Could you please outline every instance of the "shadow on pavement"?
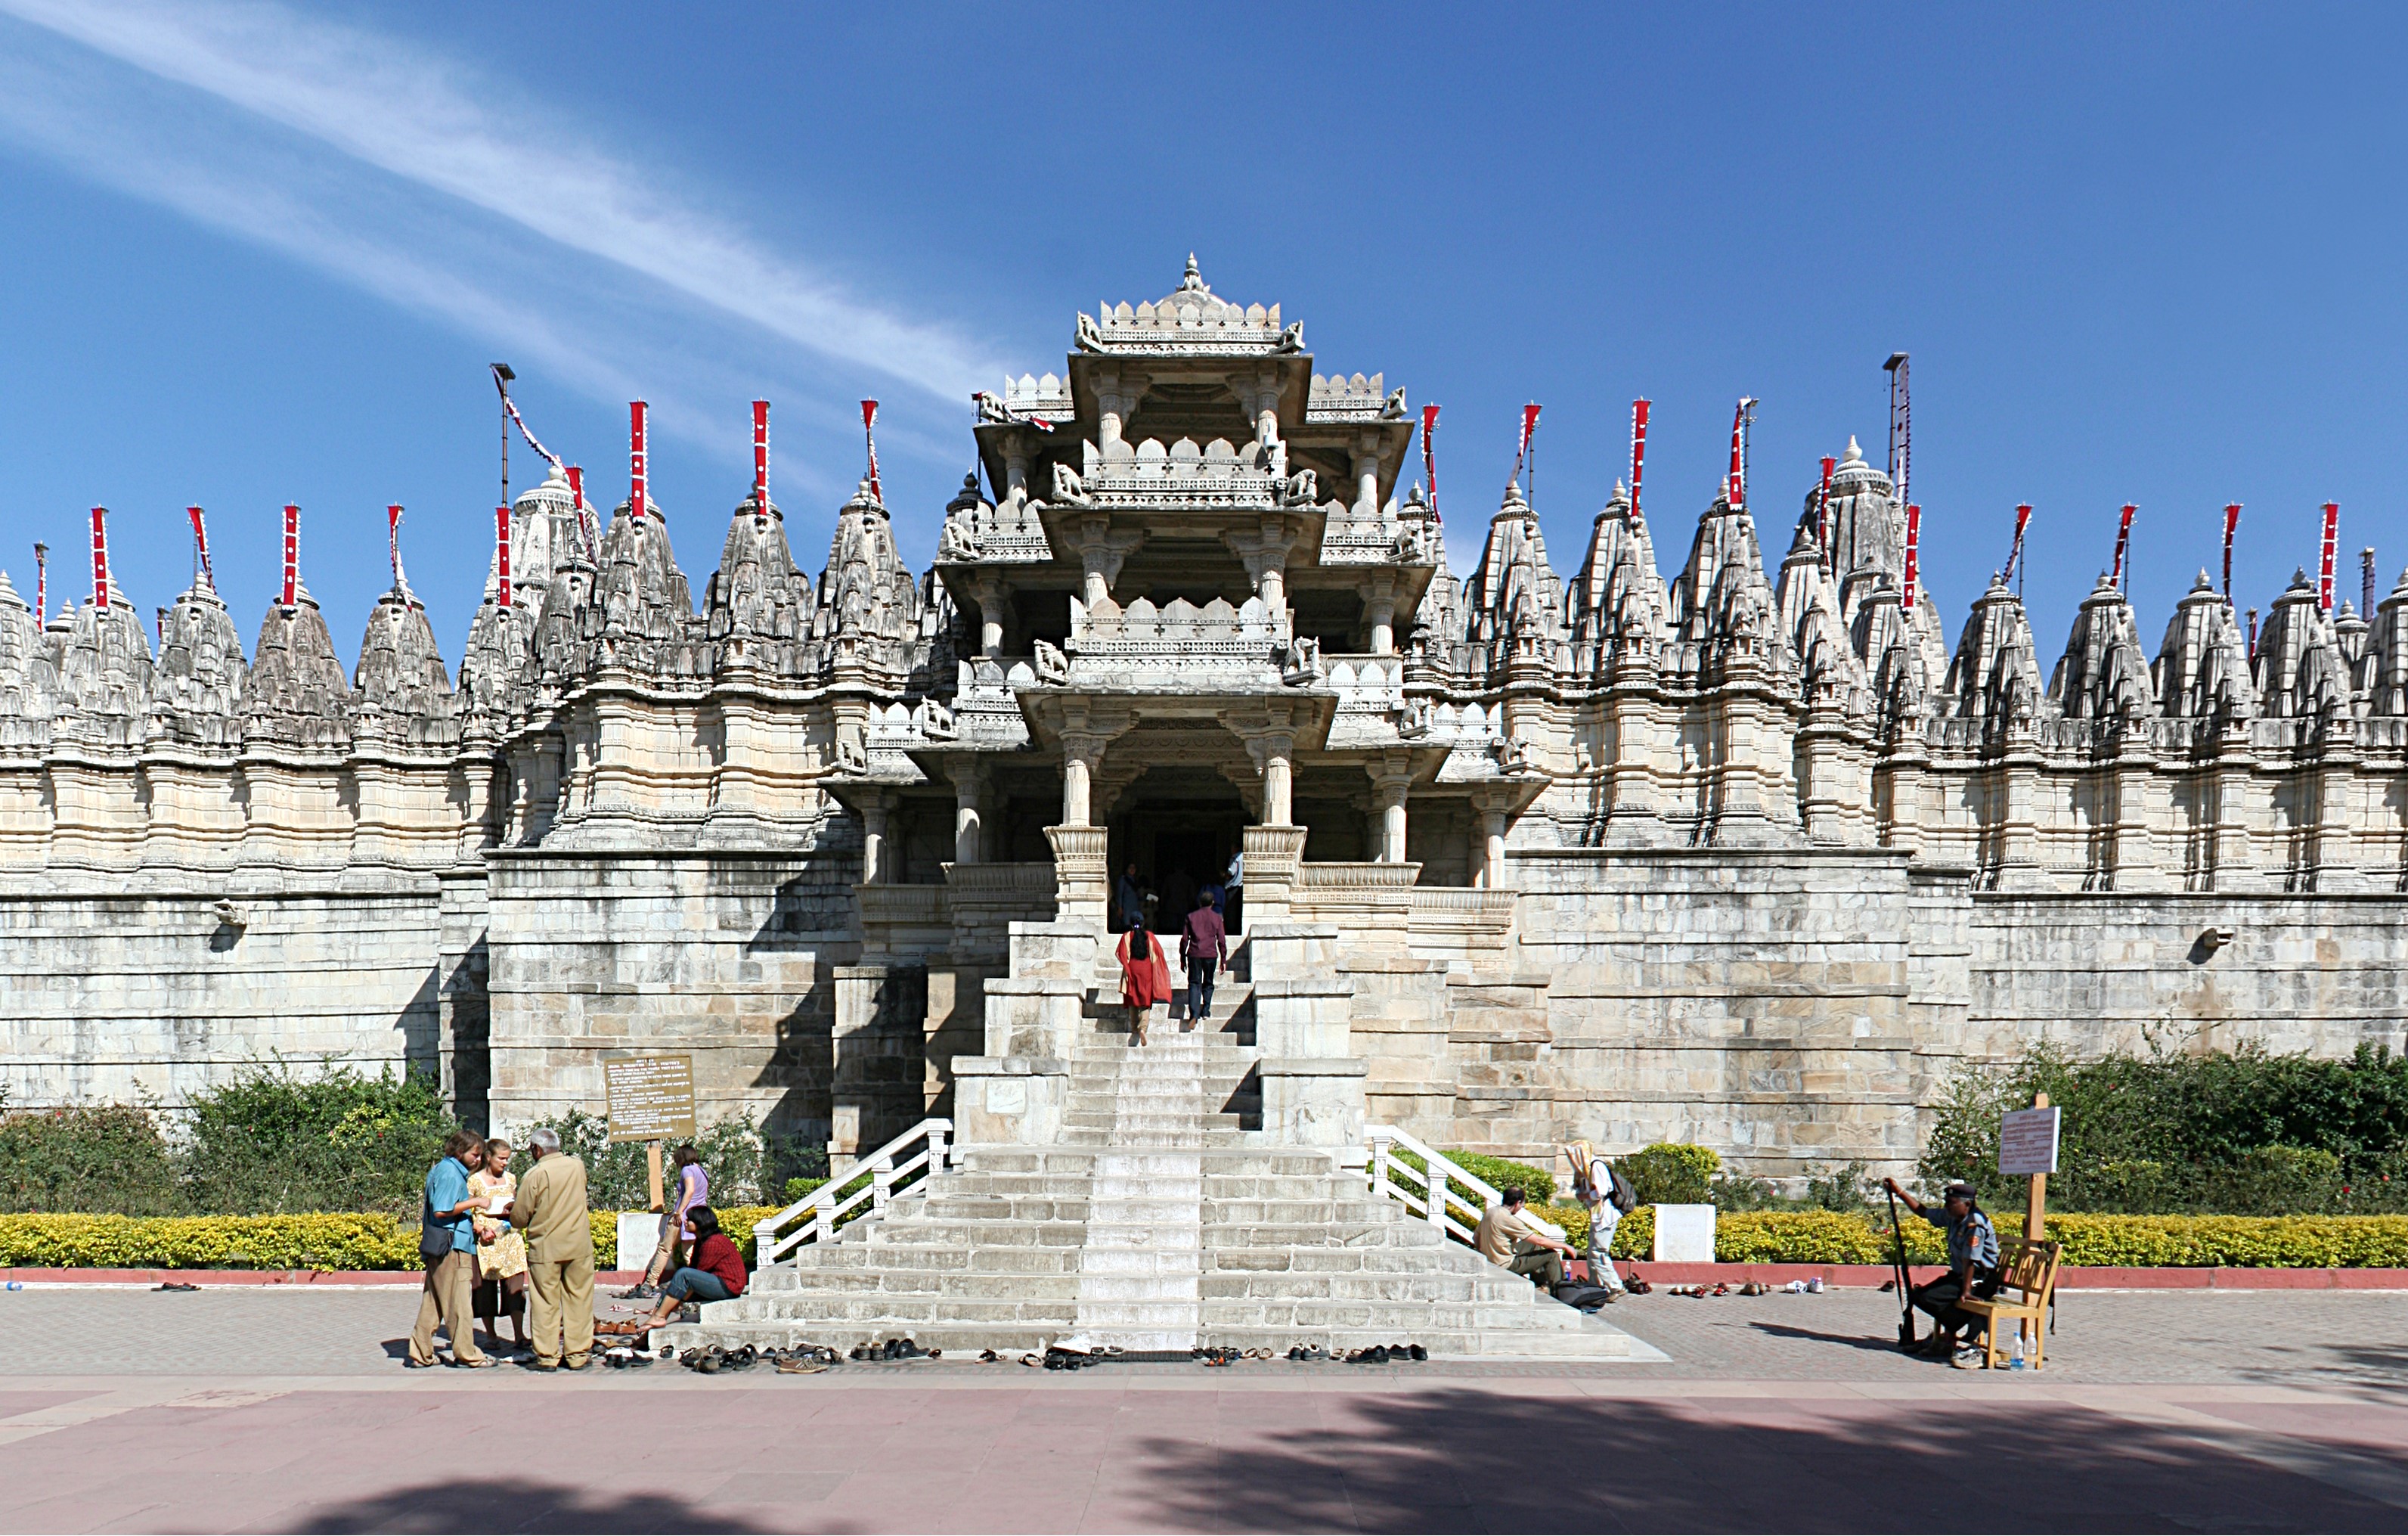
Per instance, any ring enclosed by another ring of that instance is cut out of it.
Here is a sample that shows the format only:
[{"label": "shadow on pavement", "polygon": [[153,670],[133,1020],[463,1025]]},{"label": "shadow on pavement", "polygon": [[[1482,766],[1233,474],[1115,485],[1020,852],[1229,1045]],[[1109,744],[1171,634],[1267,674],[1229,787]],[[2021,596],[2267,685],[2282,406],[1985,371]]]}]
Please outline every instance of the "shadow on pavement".
[{"label": "shadow on pavement", "polygon": [[[1314,1422],[1218,1443],[1141,1440],[1143,1475],[1127,1481],[1105,1524],[1175,1529],[1429,1530],[1958,1530],[1963,1531],[2401,1530],[2408,1512],[2200,1441],[2050,1400],[2019,1404],[1727,1398],[1694,1401],[1543,1400],[1445,1390],[1331,1402]],[[1533,1465],[1594,1466],[1598,1475],[1532,1477]],[[2291,1443],[2321,1457],[2330,1447],[2295,1436]],[[2007,1486],[1992,1474],[2016,1468]]]},{"label": "shadow on pavement", "polygon": [[1757,1331],[1772,1336],[1843,1345],[1852,1349],[1891,1355],[1902,1355],[1895,1340],[1890,1338],[1869,1338],[1859,1335],[1831,1333],[1788,1325],[1754,1321],[1749,1325]]},{"label": "shadow on pavement", "polygon": [[614,1494],[569,1486],[537,1484],[509,1486],[446,1481],[386,1492],[371,1498],[327,1502],[285,1528],[295,1532],[476,1532],[521,1529],[614,1532],[750,1532],[766,1529],[742,1520],[707,1514],[684,1500],[659,1494]]}]

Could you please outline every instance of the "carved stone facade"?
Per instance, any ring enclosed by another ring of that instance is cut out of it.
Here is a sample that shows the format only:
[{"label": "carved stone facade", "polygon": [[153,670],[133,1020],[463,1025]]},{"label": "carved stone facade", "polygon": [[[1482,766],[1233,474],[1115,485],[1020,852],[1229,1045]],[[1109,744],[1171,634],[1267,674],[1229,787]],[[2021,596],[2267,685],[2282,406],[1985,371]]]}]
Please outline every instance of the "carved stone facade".
[{"label": "carved stone facade", "polygon": [[2122,593],[2102,581],[2047,672],[2019,598],[1993,581],[1951,645],[1928,596],[1903,606],[1903,509],[1854,445],[1772,564],[1735,479],[1700,514],[1669,581],[1647,520],[1618,487],[1567,580],[1518,486],[1507,487],[1469,575],[1452,575],[1423,490],[1400,486],[1413,431],[1382,376],[1317,374],[1297,323],[1216,297],[1192,265],[1168,297],[1081,317],[1064,373],[1025,376],[978,402],[975,455],[926,573],[915,575],[868,481],[836,512],[819,580],[796,567],[783,510],[750,496],[735,508],[697,611],[657,503],[593,517],[556,477],[516,499],[507,601],[496,565],[453,681],[405,582],[379,601],[348,680],[313,601],[271,606],[249,657],[206,578],[165,612],[159,650],[123,597],[40,617],[0,579],[0,1050],[14,1104],[184,1092],[268,1053],[438,1067],[466,1114],[507,1125],[600,1098],[600,1060],[621,1051],[691,1050],[710,1114],[743,1108],[849,1154],[939,1108],[972,1141],[1044,1141],[1058,1123],[1073,1035],[1111,1013],[1110,885],[1125,868],[1165,895],[1243,852],[1243,998],[1267,1140],[1346,1146],[1370,1118],[1447,1144],[1529,1154],[1558,1139],[1705,1141],[1761,1174],[1912,1156],[1921,1108],[1952,1067],[2053,1038],[2076,1046],[2401,1043],[2408,888],[2408,577],[2368,616],[2324,612],[2304,578],[2277,598],[2254,651],[2206,578],[2178,605],[2153,660]]}]

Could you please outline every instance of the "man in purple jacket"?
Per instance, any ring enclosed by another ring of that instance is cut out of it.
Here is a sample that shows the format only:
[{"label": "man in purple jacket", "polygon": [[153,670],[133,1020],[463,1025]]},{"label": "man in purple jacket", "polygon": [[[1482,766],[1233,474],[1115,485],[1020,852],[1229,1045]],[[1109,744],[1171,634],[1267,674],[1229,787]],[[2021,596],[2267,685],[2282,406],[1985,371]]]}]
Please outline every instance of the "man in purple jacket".
[{"label": "man in purple jacket", "polygon": [[1210,1016],[1216,968],[1226,961],[1226,936],[1222,917],[1213,906],[1210,893],[1198,893],[1193,911],[1187,915],[1182,936],[1182,956],[1188,973],[1188,1016],[1182,1026],[1182,1033],[1196,1027],[1197,1021]]}]

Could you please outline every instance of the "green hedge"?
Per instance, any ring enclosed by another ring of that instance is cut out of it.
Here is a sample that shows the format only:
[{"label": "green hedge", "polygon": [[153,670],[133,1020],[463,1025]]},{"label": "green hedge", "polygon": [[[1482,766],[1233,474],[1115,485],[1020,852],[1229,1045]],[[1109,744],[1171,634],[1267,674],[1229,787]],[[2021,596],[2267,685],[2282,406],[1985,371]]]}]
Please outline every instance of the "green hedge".
[{"label": "green hedge", "polygon": [[[318,1213],[293,1215],[139,1218],[85,1214],[0,1214],[0,1267],[61,1268],[318,1270],[367,1271],[417,1270],[419,1226],[379,1213]],[[752,1224],[776,1213],[770,1207],[720,1208],[723,1228],[750,1256]],[[594,1213],[591,1218],[597,1269],[617,1268],[616,1213]],[[630,1258],[637,1265],[649,1259],[648,1253]]]}]

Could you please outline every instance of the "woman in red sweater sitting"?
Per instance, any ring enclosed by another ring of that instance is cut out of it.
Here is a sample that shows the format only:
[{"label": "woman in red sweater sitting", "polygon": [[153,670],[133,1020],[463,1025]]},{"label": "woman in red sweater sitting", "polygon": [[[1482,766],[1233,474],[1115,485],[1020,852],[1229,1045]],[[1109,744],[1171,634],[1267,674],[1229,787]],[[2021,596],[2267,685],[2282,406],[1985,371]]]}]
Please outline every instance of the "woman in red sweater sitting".
[{"label": "woman in red sweater sitting", "polygon": [[748,1276],[741,1254],[734,1242],[722,1232],[715,1211],[708,1204],[693,1207],[687,1220],[696,1237],[688,1266],[677,1270],[665,1285],[655,1312],[650,1319],[624,1324],[609,1331],[642,1334],[671,1320],[680,1305],[688,1301],[723,1301],[743,1294]]}]

